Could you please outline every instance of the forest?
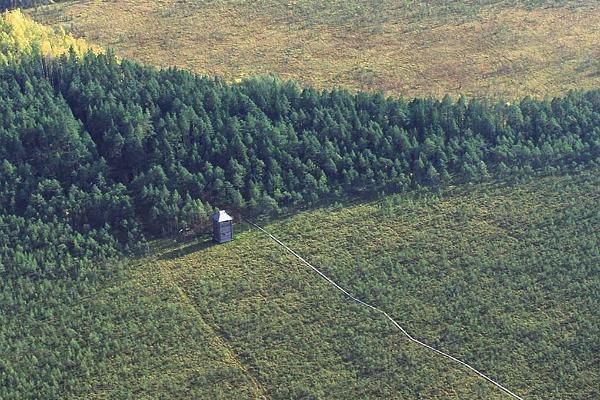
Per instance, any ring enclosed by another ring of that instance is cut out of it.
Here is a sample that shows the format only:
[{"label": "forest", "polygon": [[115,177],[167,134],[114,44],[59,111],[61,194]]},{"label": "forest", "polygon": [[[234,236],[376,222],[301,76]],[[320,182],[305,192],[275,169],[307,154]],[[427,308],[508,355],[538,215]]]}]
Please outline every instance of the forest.
[{"label": "forest", "polygon": [[[566,97],[540,100],[529,98],[513,103],[476,99],[404,99],[366,93],[352,94],[343,90],[318,91],[268,77],[249,79],[236,85],[174,69],[158,70],[126,61],[118,62],[112,53],[96,55],[90,51],[80,58],[73,52],[53,60],[34,54],[2,68],[0,116],[1,213],[8,222],[2,236],[9,237],[23,225],[23,247],[3,248],[1,261],[7,274],[76,274],[78,259],[94,246],[133,249],[142,237],[165,235],[200,226],[215,206],[242,212],[271,215],[279,211],[314,205],[324,200],[371,193],[398,192],[422,186],[432,187],[478,181],[490,177],[553,172],[597,165],[600,155],[600,91],[570,92]],[[42,232],[38,240],[68,240],[34,263],[26,261],[30,234],[24,234],[36,224],[59,224],[72,235],[46,237]],[[74,256],[72,263],[51,263],[50,259],[60,260],[64,251]]]},{"label": "forest", "polygon": [[[455,184],[469,185],[495,179],[514,180],[543,175],[577,173],[600,165],[600,91],[573,91],[561,97],[538,99],[528,97],[511,102],[478,98],[392,98],[381,93],[351,92],[342,89],[320,90],[267,76],[246,79],[236,83],[172,68],[158,69],[119,59],[110,51],[98,53],[78,42],[40,34],[38,42],[26,39],[31,31],[2,23],[2,45],[0,55],[0,281],[2,328],[0,332],[0,366],[1,398],[21,398],[24,392],[41,398],[58,398],[74,376],[64,372],[78,365],[93,365],[90,349],[80,345],[88,339],[100,344],[96,331],[77,342],[78,329],[68,328],[77,310],[90,314],[81,303],[109,279],[124,279],[123,257],[145,254],[151,239],[207,230],[207,218],[215,208],[226,208],[236,214],[272,217],[282,213],[343,201],[425,189],[435,193]],[[67,356],[43,353],[63,334],[74,341]],[[119,351],[107,343],[100,353],[106,358]],[[44,377],[43,383],[30,380],[34,370]],[[33,337],[23,334],[24,326],[40,335]],[[101,329],[112,327],[110,320]],[[59,321],[57,326],[45,322]]]}]

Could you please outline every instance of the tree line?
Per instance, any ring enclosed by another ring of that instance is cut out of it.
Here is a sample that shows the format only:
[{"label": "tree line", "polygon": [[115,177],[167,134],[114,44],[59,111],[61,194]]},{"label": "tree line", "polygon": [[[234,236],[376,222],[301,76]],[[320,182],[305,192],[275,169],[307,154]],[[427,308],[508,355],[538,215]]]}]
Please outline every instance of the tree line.
[{"label": "tree line", "polygon": [[[201,224],[215,207],[266,214],[313,204],[327,199],[374,192],[396,192],[418,187],[477,181],[490,175],[530,174],[537,170],[548,171],[597,164],[600,156],[600,91],[573,92],[562,98],[538,100],[527,97],[514,104],[484,99],[401,99],[374,93],[352,93],[339,89],[320,91],[267,77],[251,79],[235,84],[174,69],[159,70],[127,61],[118,62],[112,53],[97,55],[90,53],[81,58],[72,53],[51,61],[35,54],[1,69],[0,93],[0,212],[11,226],[26,226],[25,232],[37,224],[59,224],[67,231],[62,248],[69,255],[105,246],[131,250],[145,236],[166,235]],[[62,273],[75,273],[79,268],[57,263],[14,261],[28,253],[29,238],[23,232],[21,246],[1,249],[4,272],[65,269]],[[42,236],[31,239],[55,241],[60,238]],[[15,229],[5,228],[4,237]]]}]

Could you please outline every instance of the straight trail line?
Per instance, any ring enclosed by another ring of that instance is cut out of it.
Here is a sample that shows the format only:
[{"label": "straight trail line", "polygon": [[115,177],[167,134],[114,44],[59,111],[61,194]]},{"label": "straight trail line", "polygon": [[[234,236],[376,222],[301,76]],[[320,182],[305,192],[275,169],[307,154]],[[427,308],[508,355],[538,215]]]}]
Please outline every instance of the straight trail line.
[{"label": "straight trail line", "polygon": [[223,338],[217,333],[216,329],[205,320],[200,312],[182,288],[175,281],[167,267],[162,265],[159,260],[155,260],[162,270],[164,278],[169,282],[179,295],[181,301],[191,307],[197,315],[199,319],[212,336],[213,345],[222,349],[224,353],[224,357],[230,362],[242,371],[243,375],[250,381],[255,399],[260,400],[265,400],[269,398],[265,390],[262,386],[253,376],[243,363],[239,359],[236,355],[235,352]]},{"label": "straight trail line", "polygon": [[487,381],[506,394],[517,400],[522,400],[524,399],[507,388],[465,362],[449,354],[435,348],[413,337],[396,321],[386,312],[374,306],[363,301],[349,293],[349,292],[307,261],[279,239],[258,225],[248,220],[243,219],[248,223],[267,235],[286,250],[293,255],[341,292],[349,298],[359,304],[375,311],[383,315],[411,341],[416,344],[432,351],[461,365]]}]

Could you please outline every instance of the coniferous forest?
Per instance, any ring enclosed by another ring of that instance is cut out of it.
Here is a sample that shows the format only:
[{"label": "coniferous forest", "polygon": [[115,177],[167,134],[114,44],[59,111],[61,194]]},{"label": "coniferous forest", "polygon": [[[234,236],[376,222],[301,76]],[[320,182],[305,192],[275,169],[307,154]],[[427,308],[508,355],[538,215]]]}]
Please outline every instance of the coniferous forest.
[{"label": "coniferous forest", "polygon": [[[208,216],[218,207],[245,214],[271,216],[332,201],[424,188],[439,189],[452,185],[574,171],[600,166],[600,91],[572,92],[562,97],[542,99],[525,98],[515,102],[459,97],[402,99],[376,93],[352,92],[335,89],[321,91],[269,77],[259,77],[233,83],[176,69],[160,70],[117,58],[109,51],[105,54],[71,52],[59,57],[45,57],[36,48],[17,57],[4,57],[0,72],[0,290],[6,322],[0,341],[0,353],[10,353],[11,327],[17,332],[22,319],[54,319],[47,302],[66,304],[94,290],[93,283],[118,271],[112,260],[145,251],[147,240],[188,231],[202,232],[208,230]],[[59,396],[62,361],[56,359],[40,369],[45,383],[31,393],[53,397]],[[3,393],[8,397],[31,390],[31,384],[0,357],[0,376],[17,391]],[[78,348],[71,359],[86,359],[87,351]]]},{"label": "coniferous forest", "polygon": [[[319,92],[269,78],[255,78],[236,85],[174,69],[160,71],[125,61],[120,63],[111,55],[89,53],[80,60],[73,54],[52,61],[35,55],[1,69],[0,141],[3,236],[22,244],[1,250],[4,274],[76,275],[87,255],[110,255],[113,249],[131,249],[144,237],[169,234],[200,225],[215,206],[270,215],[281,209],[313,205],[324,199],[370,192],[396,192],[416,187],[478,181],[492,175],[530,174],[597,164],[600,156],[600,91],[573,92],[563,98],[540,100],[525,98],[515,104],[476,99],[399,99],[364,93],[353,94],[337,90]],[[38,248],[37,242],[52,243],[49,254],[32,254],[29,247]],[[48,223],[64,231],[65,235],[43,234]],[[68,253],[70,262],[57,262]]]}]

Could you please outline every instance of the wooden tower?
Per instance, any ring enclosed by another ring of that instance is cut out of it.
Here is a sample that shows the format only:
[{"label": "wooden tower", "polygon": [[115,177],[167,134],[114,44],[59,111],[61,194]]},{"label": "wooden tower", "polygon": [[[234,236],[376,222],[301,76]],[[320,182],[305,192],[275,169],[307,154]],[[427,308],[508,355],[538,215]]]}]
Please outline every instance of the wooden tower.
[{"label": "wooden tower", "polygon": [[233,240],[233,218],[229,215],[223,210],[219,211],[212,215],[213,229],[213,239],[218,243],[224,243]]}]

